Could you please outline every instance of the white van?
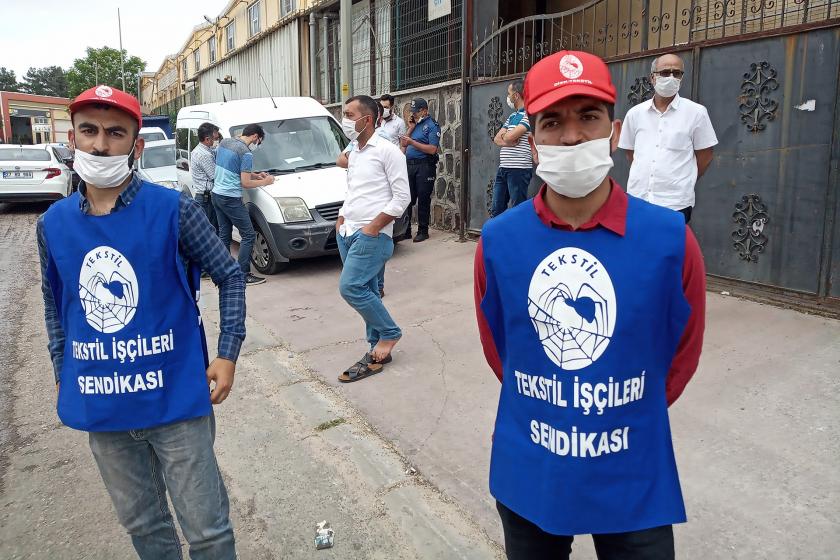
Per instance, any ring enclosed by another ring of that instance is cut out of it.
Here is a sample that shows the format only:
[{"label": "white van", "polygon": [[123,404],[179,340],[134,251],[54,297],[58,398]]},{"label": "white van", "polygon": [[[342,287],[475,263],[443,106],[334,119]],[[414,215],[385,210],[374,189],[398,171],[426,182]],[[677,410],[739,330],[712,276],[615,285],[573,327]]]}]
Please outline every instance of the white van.
[{"label": "white van", "polygon": [[[348,143],[339,124],[321,104],[308,97],[274,97],[241,100],[184,107],[178,112],[176,138],[178,180],[182,188],[193,188],[189,169],[190,153],[198,143],[197,128],[206,121],[219,127],[223,138],[239,136],[246,125],[256,123],[263,127],[266,134],[261,146],[254,154],[254,171],[265,171],[275,176],[274,185],[243,190],[243,196],[256,231],[252,262],[261,274],[273,274],[287,266],[290,260],[337,253],[335,223],[346,193],[346,171],[334,165],[338,156]],[[407,222],[400,220],[395,226],[395,236],[401,235],[407,229]]]}]

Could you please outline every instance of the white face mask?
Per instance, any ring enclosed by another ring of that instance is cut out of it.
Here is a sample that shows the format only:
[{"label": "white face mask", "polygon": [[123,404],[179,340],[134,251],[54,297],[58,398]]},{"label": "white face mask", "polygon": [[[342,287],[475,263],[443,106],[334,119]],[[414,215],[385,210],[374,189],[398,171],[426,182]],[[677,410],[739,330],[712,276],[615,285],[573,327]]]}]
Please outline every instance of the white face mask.
[{"label": "white face mask", "polygon": [[661,97],[668,98],[675,96],[678,92],[681,84],[681,80],[672,76],[667,77],[657,76],[655,80],[654,89]]},{"label": "white face mask", "polygon": [[383,111],[383,119],[388,119],[391,115],[391,109],[389,108],[384,108]]},{"label": "white face mask", "polygon": [[134,159],[134,146],[129,155],[109,156],[96,156],[85,152],[79,149],[75,150],[73,169],[86,184],[100,188],[114,188],[122,184],[130,174]]},{"label": "white face mask", "polygon": [[514,103],[511,99],[509,95],[507,98],[507,104],[511,109],[515,109],[516,107]]},{"label": "white face mask", "polygon": [[571,146],[536,145],[539,161],[536,173],[558,194],[571,198],[581,198],[587,196],[603,182],[613,165],[611,153],[612,130],[609,138],[598,139]]},{"label": "white face mask", "polygon": [[350,119],[346,117],[342,119],[342,128],[345,134],[351,141],[355,141],[359,136],[361,132],[356,130],[356,121]]}]

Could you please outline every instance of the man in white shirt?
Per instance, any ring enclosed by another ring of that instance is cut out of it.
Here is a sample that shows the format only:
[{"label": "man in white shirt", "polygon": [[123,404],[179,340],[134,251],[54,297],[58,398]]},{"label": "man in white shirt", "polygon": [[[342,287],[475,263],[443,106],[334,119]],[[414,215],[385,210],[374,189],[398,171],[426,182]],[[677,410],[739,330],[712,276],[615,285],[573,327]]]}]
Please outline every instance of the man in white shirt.
[{"label": "man in white shirt", "polygon": [[383,109],[382,120],[377,132],[381,136],[397,146],[399,146],[399,137],[405,135],[407,131],[407,127],[405,122],[401,117],[394,113],[395,103],[394,97],[388,94],[385,94],[380,97],[380,103]]},{"label": "man in white shirt", "polygon": [[681,98],[678,93],[684,72],[684,63],[678,55],[666,54],[654,60],[651,67],[651,77],[655,91],[653,99],[639,104],[629,110],[624,120],[618,146],[625,150],[631,164],[627,193],[649,202],[681,212],[688,224],[695,202],[695,183],[707,169],[713,159],[713,148],[718,142],[706,108],[686,98]]},{"label": "man in white shirt", "polygon": [[379,372],[384,365],[392,361],[391,353],[402,334],[382,302],[379,292],[379,274],[393,253],[393,221],[404,213],[410,201],[406,159],[400,149],[375,133],[375,125],[378,114],[377,102],[369,96],[355,96],[344,104],[342,128],[349,139],[354,142],[348,156],[347,193],[336,224],[338,245],[343,264],[339,285],[341,296],[364,318],[369,351],[337,378],[342,382],[354,382]]}]

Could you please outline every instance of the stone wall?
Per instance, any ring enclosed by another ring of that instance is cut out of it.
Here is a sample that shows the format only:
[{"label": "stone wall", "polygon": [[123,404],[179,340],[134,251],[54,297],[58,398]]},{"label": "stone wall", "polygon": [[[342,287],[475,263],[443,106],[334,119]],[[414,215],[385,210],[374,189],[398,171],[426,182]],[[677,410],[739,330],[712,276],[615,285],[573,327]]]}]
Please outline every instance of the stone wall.
[{"label": "stone wall", "polygon": [[[441,139],[436,181],[432,200],[431,219],[433,227],[444,230],[456,231],[460,230],[462,218],[460,214],[462,150],[462,87],[458,84],[444,87],[431,87],[427,89],[413,90],[409,93],[395,96],[397,106],[401,108],[404,120],[408,120],[411,100],[416,97],[422,97],[428,101],[430,114],[441,127]],[[341,119],[341,106],[330,106],[329,111],[340,121]]]}]

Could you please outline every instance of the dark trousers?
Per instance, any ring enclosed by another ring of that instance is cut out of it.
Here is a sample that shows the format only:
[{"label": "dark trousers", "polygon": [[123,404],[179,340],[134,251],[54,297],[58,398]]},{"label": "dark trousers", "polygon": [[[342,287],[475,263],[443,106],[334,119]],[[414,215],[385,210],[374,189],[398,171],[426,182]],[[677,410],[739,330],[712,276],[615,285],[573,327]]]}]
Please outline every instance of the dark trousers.
[{"label": "dark trousers", "polygon": [[430,221],[431,201],[436,173],[436,163],[432,158],[422,160],[407,160],[408,179],[411,195],[411,201],[406,211],[409,218],[416,203],[417,211],[418,233],[428,233]]},{"label": "dark trousers", "polygon": [[[573,536],[566,536],[550,534],[513,512],[497,501],[497,507],[503,526],[506,553],[508,560],[568,560],[572,549]],[[668,525],[645,530],[623,533],[592,535],[598,560],[674,560],[675,556],[672,525]]]},{"label": "dark trousers", "polygon": [[210,191],[206,191],[195,194],[194,198],[201,207],[214,229],[218,233],[218,223],[215,209],[212,202]]},{"label": "dark trousers", "polygon": [[692,214],[693,207],[687,207],[685,208],[677,211],[683,214],[685,219],[685,223],[687,224],[690,222]]},{"label": "dark trousers", "polygon": [[523,202],[527,199],[528,189],[533,173],[532,169],[509,168],[499,167],[495,180],[493,189],[492,210],[491,217],[497,216],[506,211],[510,202],[510,207],[514,207]]},{"label": "dark trousers", "polygon": [[240,233],[241,239],[238,257],[239,266],[244,274],[250,273],[250,259],[256,236],[247,208],[240,197],[229,197],[213,193],[211,196],[213,205],[215,209],[219,227],[219,236],[225,248],[229,251],[232,238],[232,227],[235,226]]}]

